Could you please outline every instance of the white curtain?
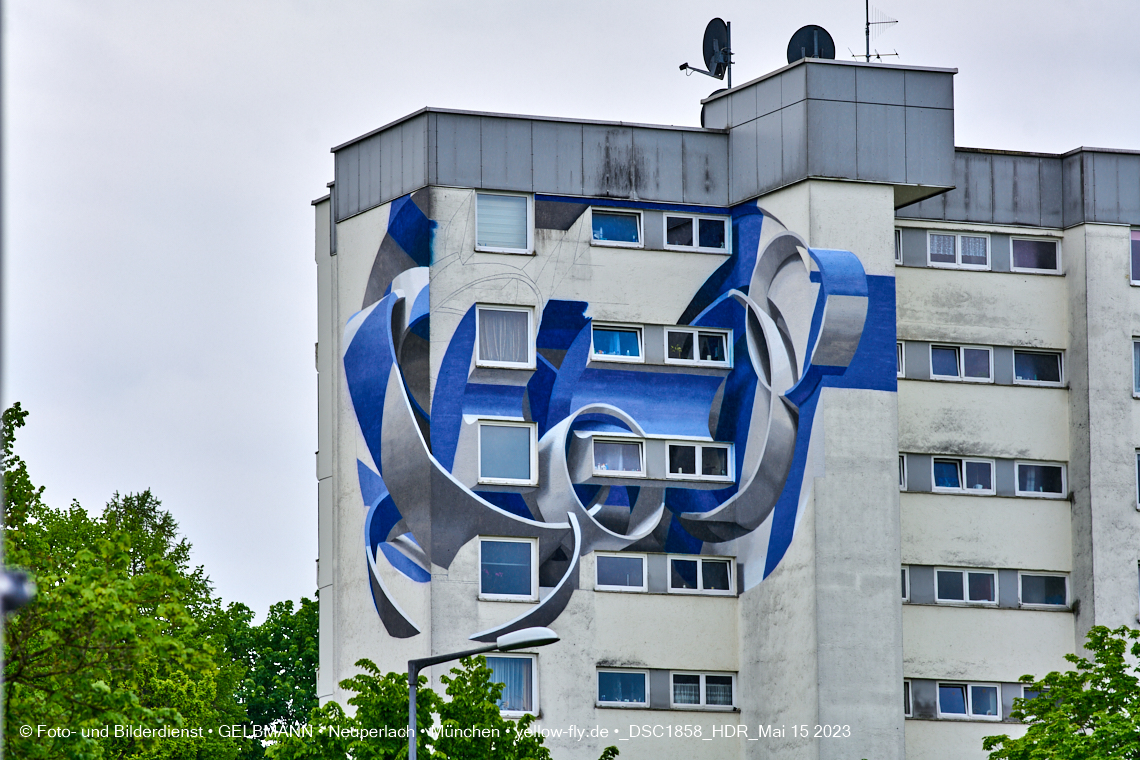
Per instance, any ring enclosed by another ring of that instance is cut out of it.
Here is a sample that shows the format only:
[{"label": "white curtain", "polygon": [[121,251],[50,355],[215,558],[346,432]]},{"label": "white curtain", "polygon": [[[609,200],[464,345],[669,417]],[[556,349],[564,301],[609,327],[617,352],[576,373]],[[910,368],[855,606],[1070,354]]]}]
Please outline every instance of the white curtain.
[{"label": "white curtain", "polygon": [[487,657],[487,663],[492,672],[491,682],[504,684],[499,706],[501,710],[523,712],[532,710],[532,662],[529,658],[513,657]]},{"label": "white curtain", "polygon": [[529,362],[529,314],[525,312],[480,308],[479,313],[479,354],[482,361],[507,362],[525,364]]}]

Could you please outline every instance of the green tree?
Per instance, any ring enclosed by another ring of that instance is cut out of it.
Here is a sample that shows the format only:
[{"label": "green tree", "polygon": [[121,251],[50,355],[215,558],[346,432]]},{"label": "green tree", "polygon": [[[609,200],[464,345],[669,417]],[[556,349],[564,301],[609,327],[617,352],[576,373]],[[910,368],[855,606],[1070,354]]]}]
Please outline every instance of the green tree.
[{"label": "green tree", "polygon": [[1034,696],[1016,701],[1011,716],[1028,724],[1026,735],[1015,739],[1005,735],[984,737],[983,748],[991,751],[990,760],[1140,760],[1140,669],[1136,664],[1140,654],[1140,631],[1122,627],[1112,630],[1102,626],[1095,626],[1089,631],[1085,647],[1093,656],[1092,660],[1073,654],[1064,657],[1077,668],[1063,673],[1053,671],[1038,681],[1028,674],[1019,679]]},{"label": "green tree", "polygon": [[248,671],[241,686],[241,698],[245,705],[250,723],[258,725],[303,723],[317,703],[315,676],[318,660],[318,602],[303,597],[297,608],[291,599],[272,605],[264,622],[249,629],[246,639],[237,644],[247,652]]}]

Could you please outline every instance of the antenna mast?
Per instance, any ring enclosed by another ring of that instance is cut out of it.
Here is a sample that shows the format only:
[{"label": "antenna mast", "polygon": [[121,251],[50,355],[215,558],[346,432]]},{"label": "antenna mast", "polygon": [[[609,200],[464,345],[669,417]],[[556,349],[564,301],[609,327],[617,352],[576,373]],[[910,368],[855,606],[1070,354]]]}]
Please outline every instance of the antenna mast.
[{"label": "antenna mast", "polygon": [[[871,60],[872,54],[870,45],[871,35],[871,27],[877,25],[888,25],[898,23],[898,21],[887,16],[876,9],[876,18],[881,20],[871,21],[870,14],[869,0],[865,0],[865,38],[866,44],[864,58],[867,63]],[[897,52],[891,53],[879,53],[876,49],[875,57],[879,61],[883,55],[890,56],[898,56]],[[852,54],[852,57],[858,58],[860,54]]]}]

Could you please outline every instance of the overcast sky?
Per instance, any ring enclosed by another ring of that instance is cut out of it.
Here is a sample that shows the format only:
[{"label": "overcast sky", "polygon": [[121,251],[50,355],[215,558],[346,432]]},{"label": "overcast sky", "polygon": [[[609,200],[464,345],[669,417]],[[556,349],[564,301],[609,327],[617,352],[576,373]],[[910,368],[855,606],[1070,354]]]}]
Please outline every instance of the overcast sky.
[{"label": "overcast sky", "polygon": [[[814,22],[831,31],[840,59],[863,47],[863,3],[853,0],[801,3],[636,1],[418,2],[11,0],[5,4],[5,122],[4,403],[19,400],[32,413],[17,445],[50,503],[63,507],[73,499],[96,511],[114,493],[152,489],[175,515],[223,597],[265,612],[271,602],[313,594],[316,550],[315,415],[315,273],[311,200],[324,194],[333,170],[330,147],[424,106],[698,126],[699,100],[718,86],[711,78],[679,73],[680,62],[699,63],[703,27],[714,14],[732,22],[737,84],[784,65],[787,42],[797,27]],[[1140,149],[1140,2],[1124,0],[1076,3],[1033,0],[940,3],[884,0],[877,7],[898,21],[873,42],[900,64],[955,67],[957,145],[1057,153],[1084,146]]]}]

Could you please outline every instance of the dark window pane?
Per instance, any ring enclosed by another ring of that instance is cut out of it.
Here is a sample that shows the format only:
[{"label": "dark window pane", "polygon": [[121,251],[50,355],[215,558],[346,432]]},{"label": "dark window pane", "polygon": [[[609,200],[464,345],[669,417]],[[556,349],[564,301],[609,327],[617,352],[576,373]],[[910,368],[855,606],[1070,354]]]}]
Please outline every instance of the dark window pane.
[{"label": "dark window pane", "polygon": [[598,672],[598,702],[629,703],[646,703],[645,673]]},{"label": "dark window pane", "polygon": [[970,601],[996,601],[995,576],[991,573],[978,573],[968,572],[969,598]]},{"label": "dark window pane", "polygon": [[721,249],[725,248],[726,235],[725,230],[726,225],[725,220],[709,219],[700,219],[698,223],[699,225],[699,245],[703,248],[716,248]]},{"label": "dark window pane", "polygon": [[639,557],[624,557],[600,555],[597,558],[597,585],[640,588],[644,585],[643,574],[644,560]]},{"label": "dark window pane", "polygon": [[592,211],[593,240],[602,241],[634,243],[639,243],[639,219],[637,214]]},{"label": "dark window pane", "polygon": [[1131,279],[1134,281],[1140,281],[1140,230],[1133,230],[1131,234]]},{"label": "dark window pane", "polygon": [[722,447],[702,446],[702,474],[706,476],[719,477],[728,477],[728,449]]},{"label": "dark window pane", "polygon": [[964,265],[981,266],[985,266],[988,262],[987,239],[982,237],[968,236],[961,236],[959,241],[961,248],[961,263]]},{"label": "dark window pane", "polygon": [[1067,605],[1066,592],[1066,579],[1062,576],[1049,576],[1024,575],[1021,577],[1022,589],[1021,601],[1025,604]]},{"label": "dark window pane", "polygon": [[641,472],[641,445],[637,443],[627,443],[600,441],[595,440],[593,445],[594,451],[594,469],[598,471],[619,472]]},{"label": "dark window pane", "polygon": [[971,712],[974,715],[993,716],[998,716],[998,704],[997,687],[993,686],[971,686]]},{"label": "dark window pane", "polygon": [[1134,393],[1140,393],[1140,342],[1134,342]]},{"label": "dark window pane", "polygon": [[691,360],[694,358],[693,349],[694,345],[693,334],[687,331],[681,332],[667,331],[668,353],[668,358],[675,359]]},{"label": "dark window pane", "polygon": [[906,568],[901,568],[901,595],[903,599],[907,598],[907,572]]},{"label": "dark window pane", "polygon": [[949,460],[935,459],[933,463],[935,486],[939,488],[961,488],[960,469],[960,464],[959,460]]},{"label": "dark window pane", "polygon": [[708,560],[702,560],[702,574],[703,588],[706,590],[721,590],[726,591],[730,590],[730,574],[728,561]]},{"label": "dark window pane", "polygon": [[1015,365],[1015,378],[1022,381],[1039,382],[1060,382],[1061,378],[1060,355],[1056,353],[1046,353],[1014,351]]},{"label": "dark window pane", "polygon": [[992,490],[992,465],[988,462],[980,462],[966,461],[965,468],[966,488],[976,490]]},{"label": "dark window pane", "polygon": [[1057,245],[1056,241],[1026,240],[1015,239],[1011,241],[1012,251],[1013,267],[1018,268],[1056,271],[1057,267]]},{"label": "dark window pane", "polygon": [[959,377],[958,356],[958,348],[942,347],[934,346],[931,350],[931,373],[936,376]]},{"label": "dark window pane", "polygon": [[902,343],[896,343],[896,375],[903,375],[903,348]]},{"label": "dark window pane", "polygon": [[670,445],[669,450],[669,472],[673,474],[696,475],[696,446],[684,446]]},{"label": "dark window pane", "polygon": [[479,357],[484,362],[504,362],[525,364],[529,362],[529,324],[530,316],[528,312],[480,308],[478,313],[479,329]]},{"label": "dark window pane", "polygon": [[962,572],[957,571],[937,571],[937,595],[938,599],[964,601],[964,593]]},{"label": "dark window pane", "polygon": [[906,476],[905,457],[900,455],[899,458],[899,488],[906,488]]},{"label": "dark window pane", "polygon": [[510,595],[531,596],[531,544],[527,542],[516,542],[485,540],[481,542],[481,593],[492,595]]},{"label": "dark window pane", "polygon": [[685,675],[675,674],[673,677],[673,702],[676,704],[700,704],[700,676],[696,675]]},{"label": "dark window pane", "polygon": [[531,480],[531,431],[530,427],[480,424],[480,477],[494,479]]},{"label": "dark window pane", "polygon": [[911,706],[910,683],[904,682],[904,714],[909,715],[911,714]]},{"label": "dark window pane", "polygon": [[948,263],[952,264],[956,263],[955,248],[955,235],[941,235],[933,234],[929,236],[929,260],[933,263]]},{"label": "dark window pane", "polygon": [[939,684],[939,709],[942,714],[957,714],[964,715],[967,713],[966,708],[966,687],[962,685]]},{"label": "dark window pane", "polygon": [[635,357],[640,356],[640,349],[637,331],[632,329],[602,328],[593,328],[594,353],[599,355]]},{"label": "dark window pane", "polygon": [[698,334],[699,359],[703,361],[718,362],[722,363],[726,361],[725,338],[723,334],[702,332]]},{"label": "dark window pane", "polygon": [[988,350],[964,348],[963,353],[964,376],[969,378],[982,379],[990,379],[990,353]]},{"label": "dark window pane", "polygon": [[730,706],[733,704],[732,693],[732,676],[716,676],[710,675],[705,677],[706,697],[706,705],[717,705]]},{"label": "dark window pane", "polygon": [[671,588],[680,589],[698,589],[697,576],[697,560],[671,559],[671,578],[670,582]]},{"label": "dark window pane", "polygon": [[672,217],[666,216],[666,242],[668,245],[683,246],[693,246],[693,219],[686,217]]},{"label": "dark window pane", "polygon": [[1032,465],[1020,464],[1018,468],[1018,490],[1022,492],[1033,492],[1063,494],[1062,467],[1053,465]]},{"label": "dark window pane", "polygon": [[528,658],[487,656],[486,661],[492,672],[490,682],[504,684],[501,697],[497,704],[500,710],[523,712],[532,710],[533,678],[532,669],[533,661]]}]

